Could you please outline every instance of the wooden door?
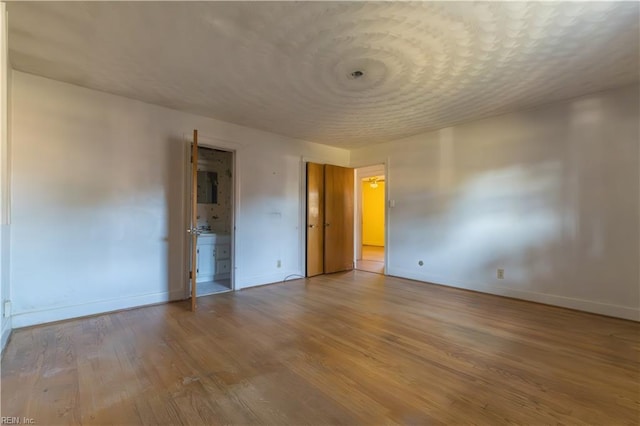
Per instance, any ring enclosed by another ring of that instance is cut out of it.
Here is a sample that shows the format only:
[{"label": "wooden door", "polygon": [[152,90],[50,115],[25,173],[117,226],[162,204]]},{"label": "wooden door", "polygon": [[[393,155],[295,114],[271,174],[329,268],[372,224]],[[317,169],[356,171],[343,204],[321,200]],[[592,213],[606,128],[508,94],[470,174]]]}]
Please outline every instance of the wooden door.
[{"label": "wooden door", "polygon": [[188,231],[191,237],[191,266],[190,270],[191,286],[191,310],[196,311],[196,294],[197,286],[196,282],[197,270],[197,242],[198,238],[197,219],[197,184],[198,148],[198,135],[197,130],[193,130],[193,140],[191,154],[191,168],[192,172],[191,177],[191,219]]},{"label": "wooden door", "polygon": [[313,163],[307,163],[307,168],[306,172],[307,180],[307,199],[306,242],[306,276],[310,277],[324,273],[324,165]]},{"label": "wooden door", "polygon": [[330,273],[353,269],[354,251],[354,169],[330,165],[324,165],[324,219],[325,223],[324,242],[324,273]]}]

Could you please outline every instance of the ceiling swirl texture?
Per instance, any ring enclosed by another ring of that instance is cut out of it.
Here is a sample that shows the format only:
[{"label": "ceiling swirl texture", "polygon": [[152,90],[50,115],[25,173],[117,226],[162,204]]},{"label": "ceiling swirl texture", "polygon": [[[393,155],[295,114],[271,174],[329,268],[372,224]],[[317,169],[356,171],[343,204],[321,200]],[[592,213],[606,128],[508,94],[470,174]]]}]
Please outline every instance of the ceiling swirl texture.
[{"label": "ceiling swirl texture", "polygon": [[478,118],[499,114],[636,82],[639,78],[639,2],[295,2],[98,2],[27,2],[9,4],[10,36],[10,59],[15,69],[159,105],[298,138],[348,148],[384,142]]}]

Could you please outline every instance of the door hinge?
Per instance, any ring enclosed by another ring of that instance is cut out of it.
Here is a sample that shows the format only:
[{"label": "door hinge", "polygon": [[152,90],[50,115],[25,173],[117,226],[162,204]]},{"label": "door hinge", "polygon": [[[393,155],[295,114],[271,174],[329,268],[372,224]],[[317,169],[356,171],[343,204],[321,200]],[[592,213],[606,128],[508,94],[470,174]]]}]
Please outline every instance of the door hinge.
[{"label": "door hinge", "polygon": [[193,278],[193,274],[192,271],[189,271],[189,279],[192,279]]}]

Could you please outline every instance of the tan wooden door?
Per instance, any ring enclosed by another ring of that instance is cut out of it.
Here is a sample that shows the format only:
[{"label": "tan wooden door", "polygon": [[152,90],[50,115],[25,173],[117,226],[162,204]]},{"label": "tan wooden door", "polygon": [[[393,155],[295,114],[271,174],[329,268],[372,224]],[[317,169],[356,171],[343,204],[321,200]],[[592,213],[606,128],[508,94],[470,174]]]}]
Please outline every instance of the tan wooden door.
[{"label": "tan wooden door", "polygon": [[190,226],[186,231],[190,233],[191,245],[191,256],[190,275],[189,273],[191,284],[191,310],[196,311],[196,294],[197,286],[196,282],[197,270],[197,242],[199,232],[197,228],[197,190],[198,146],[198,134],[197,130],[194,130],[193,135],[193,140],[191,154],[191,168],[192,172],[191,177],[191,215]]},{"label": "tan wooden door", "polygon": [[324,273],[330,273],[353,269],[354,251],[354,169],[330,165],[324,165],[324,219],[325,223],[324,242]]},{"label": "tan wooden door", "polygon": [[306,172],[307,180],[307,209],[306,232],[307,249],[306,262],[306,276],[310,277],[322,274],[324,273],[324,164],[308,163]]}]

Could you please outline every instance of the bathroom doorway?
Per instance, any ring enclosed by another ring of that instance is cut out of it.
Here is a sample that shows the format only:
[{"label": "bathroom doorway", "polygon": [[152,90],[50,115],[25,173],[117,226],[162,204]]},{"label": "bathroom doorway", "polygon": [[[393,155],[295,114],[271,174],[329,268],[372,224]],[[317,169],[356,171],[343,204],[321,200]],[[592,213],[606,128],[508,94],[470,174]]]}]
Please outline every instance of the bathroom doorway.
[{"label": "bathroom doorway", "polygon": [[[190,296],[194,285],[196,297],[231,291],[234,289],[233,280],[233,241],[234,219],[235,163],[234,152],[201,144],[197,144],[197,170],[188,193],[189,217],[196,234],[195,255],[193,251],[193,244],[189,247],[187,255],[189,276],[187,292]],[[189,165],[191,175],[193,172],[193,165]],[[196,199],[195,204],[191,201],[194,194]],[[195,273],[195,283],[190,279]],[[193,206],[195,206],[195,215],[193,215]]]},{"label": "bathroom doorway", "polygon": [[357,169],[356,189],[357,197],[357,213],[358,217],[356,235],[356,269],[381,274],[385,274],[385,260],[386,234],[385,229],[386,217],[386,189],[385,166],[381,164]]}]

